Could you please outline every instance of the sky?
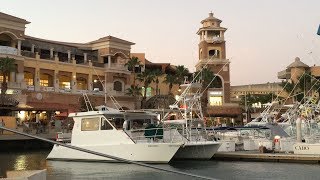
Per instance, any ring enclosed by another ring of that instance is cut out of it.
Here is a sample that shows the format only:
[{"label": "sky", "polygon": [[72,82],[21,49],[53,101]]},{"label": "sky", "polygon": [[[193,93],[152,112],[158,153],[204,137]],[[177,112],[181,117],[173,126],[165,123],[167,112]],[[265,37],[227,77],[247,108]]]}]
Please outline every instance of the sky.
[{"label": "sky", "polygon": [[136,43],[130,52],[146,54],[146,58],[152,62],[168,62],[174,65],[185,65],[191,72],[195,71],[195,65],[198,60],[198,48],[199,38],[196,32],[201,26],[200,21],[208,17],[208,13],[212,11],[215,17],[222,20],[221,26],[228,28],[225,34],[227,58],[231,61],[230,67],[231,85],[242,85],[282,81],[277,78],[277,72],[285,69],[296,57],[300,57],[301,61],[311,66],[320,64],[320,36],[316,35],[320,22],[320,0],[310,0],[306,1],[296,0],[270,0],[266,1],[248,0],[89,0],[28,0],[1,0],[0,12],[5,13],[25,19],[31,23],[27,25],[26,31],[27,35],[50,40],[84,43],[110,35]]}]

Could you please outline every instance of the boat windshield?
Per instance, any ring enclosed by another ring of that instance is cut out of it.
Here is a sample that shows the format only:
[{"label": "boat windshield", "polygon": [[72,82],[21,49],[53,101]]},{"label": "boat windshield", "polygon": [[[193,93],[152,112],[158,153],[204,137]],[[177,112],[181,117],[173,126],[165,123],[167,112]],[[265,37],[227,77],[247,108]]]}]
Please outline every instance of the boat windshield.
[{"label": "boat windshield", "polygon": [[107,120],[117,129],[123,129],[123,124],[125,120],[123,115],[119,114],[113,115],[110,114],[106,114],[104,115]]}]

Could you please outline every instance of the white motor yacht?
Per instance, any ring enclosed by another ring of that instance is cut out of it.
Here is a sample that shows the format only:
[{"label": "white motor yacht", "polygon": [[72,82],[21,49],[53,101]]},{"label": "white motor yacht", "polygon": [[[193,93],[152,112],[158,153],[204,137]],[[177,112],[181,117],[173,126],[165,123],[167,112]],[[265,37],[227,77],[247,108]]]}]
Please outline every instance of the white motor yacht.
[{"label": "white motor yacht", "polygon": [[[150,163],[168,163],[182,145],[182,142],[168,143],[160,142],[148,140],[140,141],[131,136],[127,131],[123,129],[123,126],[135,126],[129,120],[131,116],[127,113],[111,108],[107,108],[103,111],[93,111],[72,113],[68,116],[73,118],[74,122],[71,139],[71,145],[109,155],[129,160]],[[73,160],[82,161],[115,161],[115,160],[102,157],[56,145],[55,144],[47,159],[52,160],[65,160],[69,161]],[[132,116],[141,119],[147,120],[153,117],[147,114],[146,112],[144,117],[140,112],[139,116]],[[135,118],[131,118],[133,121]]]}]

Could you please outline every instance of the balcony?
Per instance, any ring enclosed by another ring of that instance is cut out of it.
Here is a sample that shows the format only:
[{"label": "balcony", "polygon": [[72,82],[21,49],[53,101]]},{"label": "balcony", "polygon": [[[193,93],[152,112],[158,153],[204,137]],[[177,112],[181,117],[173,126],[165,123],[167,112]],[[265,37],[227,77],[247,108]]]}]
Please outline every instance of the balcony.
[{"label": "balcony", "polygon": [[35,58],[35,53],[34,53],[30,51],[26,51],[22,50],[21,53],[21,55],[26,57]]},{"label": "balcony", "polygon": [[109,68],[108,64],[105,64],[105,67],[109,69],[111,69],[124,70],[124,71],[129,69],[123,64],[113,63],[112,63]]},{"label": "balcony", "polygon": [[0,54],[16,55],[18,55],[18,50],[15,48],[7,46],[0,46]]},{"label": "balcony", "polygon": [[291,74],[289,74],[291,73],[286,71],[288,70],[284,70],[277,73],[277,75],[278,79],[290,79]]},{"label": "balcony", "polygon": [[224,37],[212,36],[214,37],[207,37],[203,39],[208,43],[220,43],[224,41]]}]

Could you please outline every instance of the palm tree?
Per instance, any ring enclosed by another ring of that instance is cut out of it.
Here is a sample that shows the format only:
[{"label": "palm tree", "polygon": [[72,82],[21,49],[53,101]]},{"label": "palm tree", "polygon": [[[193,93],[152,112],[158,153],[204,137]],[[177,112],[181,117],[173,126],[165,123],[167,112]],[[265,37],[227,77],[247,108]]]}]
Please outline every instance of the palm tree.
[{"label": "palm tree", "polygon": [[177,82],[176,76],[171,74],[166,74],[165,80],[163,82],[167,84],[169,84],[169,89],[168,93],[169,95],[173,93],[171,91],[174,83],[175,85]]},{"label": "palm tree", "polygon": [[146,69],[145,71],[139,74],[138,73],[137,79],[141,82],[143,82],[144,86],[144,90],[141,106],[143,108],[146,101],[146,97],[147,89],[151,83],[155,80],[155,76],[153,72],[150,70]]},{"label": "palm tree", "polygon": [[159,69],[157,69],[153,71],[155,77],[156,89],[156,95],[159,95],[160,94],[159,89],[159,77],[163,75],[162,71]]},{"label": "palm tree", "polygon": [[138,86],[135,86],[131,85],[129,89],[128,87],[126,94],[134,97],[138,97],[141,96],[141,92],[142,88]]},{"label": "palm tree", "polygon": [[127,69],[133,73],[133,84],[131,85],[136,86],[135,79],[136,81],[136,73],[135,68],[137,67],[141,68],[142,66],[140,60],[139,61],[138,57],[132,57],[125,65],[129,68]]},{"label": "palm tree", "polygon": [[9,76],[10,72],[13,72],[15,69],[15,59],[13,58],[6,57],[4,58],[0,58],[0,74],[3,78],[3,80],[1,84],[1,104],[3,104],[4,98],[5,95],[8,88],[7,83],[7,79]]},{"label": "palm tree", "polygon": [[183,82],[185,78],[185,75],[186,77],[189,73],[189,70],[185,67],[183,66],[185,65],[178,65],[176,68],[176,76],[178,85],[180,86]]}]

